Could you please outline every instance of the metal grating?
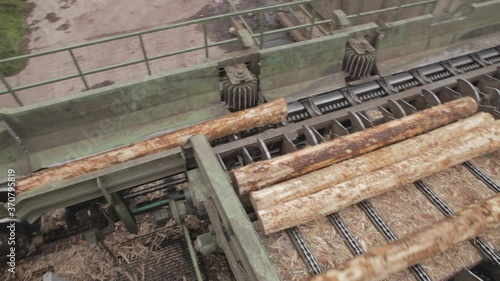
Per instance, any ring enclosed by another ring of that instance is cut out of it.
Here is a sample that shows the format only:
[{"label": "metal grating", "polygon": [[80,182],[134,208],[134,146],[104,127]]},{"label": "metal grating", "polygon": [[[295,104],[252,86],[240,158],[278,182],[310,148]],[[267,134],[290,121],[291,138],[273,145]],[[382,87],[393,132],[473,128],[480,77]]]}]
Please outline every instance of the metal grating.
[{"label": "metal grating", "polygon": [[117,257],[121,268],[117,276],[116,280],[121,281],[149,281],[162,280],[183,281],[196,280],[196,276],[192,261],[188,250],[186,240],[177,238],[175,239],[168,239],[166,234],[160,233],[165,230],[160,230],[137,238],[127,242],[121,246],[126,247],[138,244],[150,249],[153,254],[138,255],[128,260],[122,257]]}]

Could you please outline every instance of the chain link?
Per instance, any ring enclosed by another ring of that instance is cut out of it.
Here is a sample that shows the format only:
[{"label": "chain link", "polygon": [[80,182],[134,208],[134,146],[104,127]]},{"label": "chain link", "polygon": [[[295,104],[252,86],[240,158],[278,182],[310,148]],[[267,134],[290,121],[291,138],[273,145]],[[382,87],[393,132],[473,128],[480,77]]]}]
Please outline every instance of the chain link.
[{"label": "chain link", "polygon": [[293,244],[306,264],[306,265],[315,275],[320,274],[324,271],[323,267],[319,264],[317,260],[309,246],[307,242],[300,231],[297,227],[293,227],[285,230],[292,241]]},{"label": "chain link", "polygon": [[[430,202],[437,207],[445,216],[449,216],[454,214],[454,211],[422,180],[419,180],[414,183],[418,190],[422,192]],[[498,253],[496,253],[493,247],[481,237],[476,237],[470,241],[483,256],[495,264],[495,265],[500,266],[500,257]]]}]

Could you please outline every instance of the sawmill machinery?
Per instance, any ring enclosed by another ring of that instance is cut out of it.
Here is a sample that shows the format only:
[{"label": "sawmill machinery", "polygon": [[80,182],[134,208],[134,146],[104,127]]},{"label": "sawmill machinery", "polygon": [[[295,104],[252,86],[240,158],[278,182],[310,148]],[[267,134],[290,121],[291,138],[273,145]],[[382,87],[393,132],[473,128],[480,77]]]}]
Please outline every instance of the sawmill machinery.
[{"label": "sawmill machinery", "polygon": [[[240,194],[231,172],[239,168],[292,153],[415,114],[419,112],[467,97],[478,103],[478,110],[500,119],[500,1],[324,1],[304,0],[261,7],[251,10],[237,10],[233,3],[231,13],[216,18],[227,18],[237,27],[236,40],[241,49],[203,63],[133,82],[86,91],[72,96],[21,107],[0,109],[0,166],[4,207],[0,209],[0,218],[3,225],[17,224],[18,258],[31,255],[32,239],[44,226],[44,214],[65,208],[65,224],[75,226],[75,232],[68,231],[63,237],[45,237],[45,245],[82,232],[88,243],[100,244],[115,229],[114,224],[120,220],[129,232],[137,234],[144,214],[149,214],[160,232],[170,220],[181,227],[183,239],[163,241],[159,247],[163,257],[129,260],[115,280],[128,280],[123,272],[137,273],[143,263],[155,269],[136,280],[208,280],[200,262],[203,257],[222,251],[235,280],[304,280],[324,272],[338,262],[318,253],[319,244],[329,248],[333,257],[343,251],[351,258],[377,247],[369,242],[368,235],[379,235],[384,243],[395,242],[403,236],[398,228],[406,223],[390,223],[386,213],[399,213],[399,208],[386,204],[389,211],[381,210],[378,197],[357,203],[355,207],[366,221],[359,230],[350,221],[358,220],[354,215],[340,212],[328,214],[320,228],[326,233],[336,233],[339,244],[305,233],[305,227],[293,226],[276,234],[264,235],[258,224],[258,216],[247,195]],[[500,280],[500,241],[478,235],[463,252],[454,252],[449,260],[461,260],[453,264],[417,264],[409,267],[407,276],[389,280]],[[188,130],[203,122],[216,122],[236,113],[242,121],[243,112],[278,102],[285,98],[287,110],[284,120],[247,124],[248,128],[229,130],[220,137],[215,133],[224,126],[215,125],[209,130]],[[500,190],[498,179],[478,159],[462,163],[464,175],[448,188],[454,188],[474,180],[485,186],[485,193],[497,194]],[[459,210],[455,201],[448,202],[429,181],[417,180],[411,186],[438,215],[450,216]],[[188,131],[179,141],[164,149],[158,149],[159,142],[140,148],[144,151],[123,161],[115,160],[135,150],[135,146],[165,135]],[[15,214],[11,216],[8,192],[9,170],[15,171],[16,182],[45,173],[46,177],[37,179],[29,189],[19,183],[15,202]],[[50,171],[117,150],[124,151],[114,157],[100,157],[102,166],[83,165],[77,170],[57,174]],[[209,221],[209,227],[201,233],[191,233],[186,225],[188,215]],[[265,20],[277,18],[282,29],[265,31]],[[251,13],[257,14],[259,34],[252,31],[252,22],[245,19]],[[161,195],[136,205],[134,199],[161,191]],[[136,237],[127,243],[150,241],[154,233]],[[56,281],[57,270],[47,269],[41,272]],[[279,240],[282,248],[273,250],[272,244]],[[292,263],[284,264],[291,256],[299,257]],[[2,229],[3,241],[10,235]],[[2,241],[1,249],[8,252],[7,245]],[[9,86],[4,93],[15,94]],[[456,202],[464,195],[458,191]],[[367,233],[370,226],[376,234]]]}]

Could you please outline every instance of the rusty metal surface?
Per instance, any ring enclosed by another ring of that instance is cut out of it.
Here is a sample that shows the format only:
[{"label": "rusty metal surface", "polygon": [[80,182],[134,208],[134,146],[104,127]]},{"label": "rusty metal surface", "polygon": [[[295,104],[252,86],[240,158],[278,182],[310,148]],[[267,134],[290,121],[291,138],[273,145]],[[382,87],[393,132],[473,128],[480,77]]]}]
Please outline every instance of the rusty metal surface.
[{"label": "rusty metal surface", "polygon": [[425,110],[406,117],[389,122],[364,131],[340,137],[328,142],[312,147],[308,147],[299,151],[269,160],[254,163],[235,170],[231,173],[239,189],[240,194],[246,193],[319,169],[338,162],[373,150],[384,146],[425,132],[473,114],[477,111],[477,103],[471,98],[467,97]]},{"label": "rusty metal surface", "polygon": [[234,133],[271,124],[275,124],[284,121],[287,115],[287,105],[285,99],[279,99],[257,107],[231,114],[218,119],[206,122],[171,133],[140,142],[131,144],[102,153],[68,163],[45,170],[39,172],[18,180],[17,185],[17,192],[21,193],[49,183],[64,180],[95,171],[110,166],[156,153],[157,152],[179,146],[183,144],[190,137],[197,134],[205,134],[209,140],[219,138]]}]

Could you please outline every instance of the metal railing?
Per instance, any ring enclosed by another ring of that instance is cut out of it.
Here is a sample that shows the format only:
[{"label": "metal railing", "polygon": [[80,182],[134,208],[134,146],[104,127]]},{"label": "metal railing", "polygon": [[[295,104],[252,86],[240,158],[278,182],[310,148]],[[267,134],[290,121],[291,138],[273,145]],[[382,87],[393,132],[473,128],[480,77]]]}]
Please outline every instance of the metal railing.
[{"label": "metal railing", "polygon": [[[144,63],[147,69],[148,75],[152,75],[150,62],[156,60],[195,51],[205,50],[205,57],[209,58],[209,48],[237,42],[239,38],[234,38],[211,43],[208,42],[207,31],[207,23],[218,20],[244,16],[253,13],[257,13],[259,21],[259,32],[255,34],[245,22],[245,26],[260,48],[264,48],[264,36],[284,32],[305,28],[310,28],[309,33],[309,38],[312,38],[312,32],[315,26],[332,23],[333,19],[317,20],[315,5],[318,0],[299,0],[294,2],[266,6],[240,11],[233,6],[233,12],[215,16],[171,24],[166,26],[101,39],[57,49],[24,55],[0,60],[0,64],[10,62],[38,57],[45,56],[57,53],[68,52],[78,74],[74,74],[15,87],[10,86],[6,79],[0,74],[0,80],[5,86],[6,90],[0,91],[0,95],[9,94],[13,97],[19,106],[23,105],[16,92],[76,78],[80,78],[86,90],[90,89],[87,81],[86,76],[115,69],[137,64]],[[78,49],[133,37],[138,38],[142,52],[142,58],[121,63],[107,66],[88,71],[83,71],[73,51]],[[150,34],[158,32],[187,26],[196,24],[201,24],[203,27],[204,44],[201,46],[192,47],[172,52],[165,53],[154,56],[148,56],[142,35]],[[265,27],[264,22],[264,13],[269,11],[303,5],[305,4],[311,4],[313,8],[309,22],[294,26],[268,31],[264,31]],[[414,7],[422,5],[435,4],[438,0],[429,0],[408,4],[404,4],[404,0],[400,0],[399,5],[383,9],[359,13],[347,16],[350,20],[366,16],[371,15]]]}]

